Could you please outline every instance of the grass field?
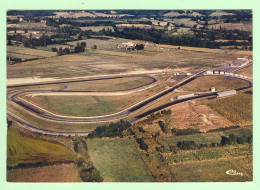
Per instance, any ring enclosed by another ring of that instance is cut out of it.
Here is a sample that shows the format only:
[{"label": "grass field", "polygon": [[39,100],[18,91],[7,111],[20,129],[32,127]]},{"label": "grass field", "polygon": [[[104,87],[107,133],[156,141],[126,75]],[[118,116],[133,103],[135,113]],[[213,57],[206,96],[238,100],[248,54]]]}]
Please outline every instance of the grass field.
[{"label": "grass field", "polygon": [[10,53],[12,53],[28,55],[36,57],[51,57],[56,56],[56,53],[54,52],[45,51],[41,50],[28,48],[17,46],[7,46],[7,56]]},{"label": "grass field", "polygon": [[245,125],[252,124],[252,105],[253,107],[252,100],[252,95],[248,94],[238,94],[233,96],[220,98],[214,100],[210,100],[207,105],[232,122],[239,125]]},{"label": "grass field", "polygon": [[247,76],[251,78],[253,78],[253,65],[252,64],[239,70],[235,72],[237,74]]},{"label": "grass field", "polygon": [[181,87],[181,88],[185,90],[198,92],[209,91],[209,90],[211,87],[215,87],[216,89],[216,91],[220,91],[231,90],[246,86],[248,85],[248,83],[242,80],[235,79],[218,76],[202,76],[204,77],[200,77]]},{"label": "grass field", "polygon": [[[178,164],[171,165],[170,167],[176,178],[178,182],[227,182],[252,181],[252,155],[247,157],[229,158],[214,160],[210,160],[194,162],[186,162]],[[236,176],[227,175],[225,172],[232,169],[243,173],[243,176],[234,175]]]},{"label": "grass field", "polygon": [[109,91],[124,90],[134,88],[147,83],[151,81],[151,79],[147,77],[130,77],[128,78],[110,79],[94,81],[81,82],[73,83],[69,83],[67,84],[68,88],[65,90],[80,90],[78,91],[91,90]]},{"label": "grass field", "polygon": [[70,164],[65,163],[67,164],[57,164],[49,166],[45,166],[28,168],[20,168],[11,170],[7,170],[7,181],[10,182],[81,182],[77,165],[73,163],[68,163]]},{"label": "grass field", "polygon": [[104,179],[104,181],[117,182],[145,182],[154,181],[149,171],[143,161],[135,146],[134,140],[121,140],[88,140],[87,143],[91,159],[96,167],[100,172],[101,175]]},{"label": "grass field", "polygon": [[210,144],[215,142],[217,143],[221,141],[221,136],[228,136],[229,134],[233,134],[236,136],[241,136],[245,135],[248,136],[252,134],[252,128],[250,127],[246,127],[242,128],[232,129],[231,130],[216,132],[204,133],[191,135],[179,136],[167,138],[164,138],[162,142],[166,145],[176,145],[178,141],[193,141],[198,144]]},{"label": "grass field", "polygon": [[75,158],[71,151],[69,150],[65,147],[61,145],[41,140],[30,138],[22,135],[18,133],[19,132],[12,127],[11,126],[8,130],[7,135],[7,164],[9,167],[13,167],[18,165],[19,164],[29,164],[44,163],[48,163],[64,161],[73,161],[76,159]]},{"label": "grass field", "polygon": [[32,100],[32,101],[53,112],[58,114],[58,113],[66,115],[79,116],[96,116],[109,114],[117,112],[125,108],[129,105],[129,100],[125,100],[125,96],[75,96],[71,95],[73,96],[36,96],[30,99]]}]

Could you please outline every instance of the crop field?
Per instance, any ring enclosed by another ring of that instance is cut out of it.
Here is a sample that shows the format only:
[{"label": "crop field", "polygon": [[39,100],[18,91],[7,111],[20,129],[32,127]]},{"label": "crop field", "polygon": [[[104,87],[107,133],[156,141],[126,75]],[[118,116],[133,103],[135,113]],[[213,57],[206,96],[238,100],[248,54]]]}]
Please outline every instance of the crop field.
[{"label": "crop field", "polygon": [[181,87],[181,88],[185,90],[198,92],[209,91],[211,87],[215,87],[216,89],[216,91],[221,91],[237,89],[238,88],[247,86],[249,84],[245,81],[233,78],[229,78],[218,76],[202,76],[204,77],[200,77]]},{"label": "crop field", "polygon": [[247,76],[251,78],[253,78],[253,65],[252,64],[239,70],[235,72],[237,74]]},{"label": "crop field", "polygon": [[223,116],[232,122],[239,125],[248,125],[252,124],[252,99],[252,95],[250,94],[238,94],[233,96],[220,98],[219,99],[211,100],[206,104]]},{"label": "crop field", "polygon": [[45,166],[28,168],[20,168],[11,170],[7,170],[7,181],[10,182],[81,182],[81,180],[79,174],[78,167],[73,163],[65,163],[63,164],[57,164],[49,166]]},{"label": "crop field", "polygon": [[12,127],[11,126],[8,130],[7,139],[7,165],[10,167],[14,167],[20,164],[28,164],[47,163],[51,163],[63,161],[64,162],[69,161],[73,161],[76,159],[75,158],[71,151],[69,150],[65,147],[61,145],[41,140],[40,140],[29,138],[18,133],[19,132]]},{"label": "crop field", "polygon": [[[247,157],[227,158],[214,160],[210,160],[191,162],[185,162],[171,165],[170,167],[172,171],[175,175],[177,181],[180,182],[231,182],[238,181],[236,182],[245,181],[252,181],[252,155]],[[225,172],[232,169],[243,173],[243,176],[234,175],[234,176],[225,174],[227,173]]]},{"label": "crop field", "polygon": [[87,143],[91,159],[96,167],[100,172],[101,175],[104,179],[104,181],[117,182],[150,182],[154,180],[145,164],[142,159],[135,146],[134,141],[129,139],[127,140],[122,140],[118,139],[116,140],[88,140]]},{"label": "crop field", "polygon": [[35,57],[51,57],[56,56],[56,53],[55,52],[51,52],[35,49],[28,48],[16,46],[7,46],[7,55],[9,55],[9,53],[21,54],[21,56],[23,55],[32,56],[32,58]]},{"label": "crop field", "polygon": [[242,128],[232,129],[224,131],[214,132],[207,133],[203,133],[191,135],[179,136],[166,138],[162,139],[162,142],[169,146],[170,145],[176,145],[178,141],[193,141],[198,144],[210,144],[215,142],[217,143],[221,141],[221,136],[229,136],[229,134],[233,134],[236,136],[241,136],[245,135],[248,136],[252,134],[252,127],[244,127]]}]

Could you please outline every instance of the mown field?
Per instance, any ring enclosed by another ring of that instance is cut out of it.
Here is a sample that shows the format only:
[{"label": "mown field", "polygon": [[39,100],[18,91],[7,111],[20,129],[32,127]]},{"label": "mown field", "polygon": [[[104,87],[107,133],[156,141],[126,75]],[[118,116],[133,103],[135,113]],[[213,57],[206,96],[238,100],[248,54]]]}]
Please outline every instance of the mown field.
[{"label": "mown field", "polygon": [[93,162],[95,167],[99,170],[101,175],[104,179],[104,181],[117,182],[145,182],[154,181],[149,171],[143,161],[135,146],[134,140],[119,140],[121,139],[114,140],[110,140],[88,140],[87,143],[90,156]]},{"label": "mown field", "polygon": [[31,102],[35,103],[48,110],[50,110],[55,113],[60,114],[75,116],[97,116],[109,114],[117,112],[125,108],[129,105],[129,100],[125,100],[125,96],[81,96],[77,95],[63,96],[51,96],[45,95],[47,96],[36,96],[30,99],[32,101]]},{"label": "mown field", "polygon": [[209,91],[211,87],[215,87],[216,89],[216,91],[221,91],[237,89],[238,88],[247,86],[249,84],[245,81],[233,78],[230,78],[218,76],[202,76],[181,87],[182,89],[190,91],[196,91],[198,92]]},{"label": "mown field", "polygon": [[253,107],[252,99],[252,95],[250,94],[237,94],[237,95],[210,100],[207,104],[209,106],[220,114],[225,118],[226,118],[232,122],[239,125],[245,125],[252,124],[253,115],[252,114],[252,105]]},{"label": "mown field", "polygon": [[14,127],[10,127],[7,132],[7,167],[14,167],[20,164],[26,164],[49,163],[73,161],[76,159],[75,158],[72,152],[64,146],[46,141],[30,138],[20,134]]}]

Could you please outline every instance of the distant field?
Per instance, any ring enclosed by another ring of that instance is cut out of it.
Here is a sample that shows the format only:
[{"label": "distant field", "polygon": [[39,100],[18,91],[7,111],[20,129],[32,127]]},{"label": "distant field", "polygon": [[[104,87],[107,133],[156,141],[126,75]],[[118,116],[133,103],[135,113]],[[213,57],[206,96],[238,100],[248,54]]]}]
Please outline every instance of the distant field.
[{"label": "distant field", "polygon": [[145,164],[142,159],[136,148],[133,140],[122,140],[118,139],[116,140],[88,140],[87,143],[91,159],[96,167],[100,172],[101,175],[104,179],[104,181],[115,182],[150,182],[154,180]]},{"label": "distant field", "polygon": [[92,26],[88,27],[80,27],[80,29],[84,31],[89,30],[93,30],[91,31],[97,32],[101,31],[103,29],[107,30],[110,29],[111,31],[115,31],[114,30],[112,26]]},{"label": "distant field", "polygon": [[216,10],[216,11],[210,14],[209,16],[214,17],[219,17],[227,15],[234,15],[234,13],[231,13],[225,12],[221,10]]},{"label": "distant field", "polygon": [[18,133],[19,132],[12,127],[11,126],[8,130],[7,137],[7,164],[9,167],[13,167],[18,165],[19,164],[28,164],[45,163],[49,163],[63,161],[73,161],[76,159],[75,158],[71,151],[69,150],[65,147],[61,145],[41,140],[30,138],[22,135]]},{"label": "distant field", "polygon": [[51,57],[56,56],[56,53],[55,52],[51,52],[35,49],[28,48],[15,46],[7,46],[7,56],[10,53],[22,54],[27,55],[34,57]]},{"label": "distant field", "polygon": [[[239,158],[230,158],[214,160],[210,160],[193,162],[186,162],[178,164],[171,165],[170,167],[172,171],[175,175],[177,181],[180,182],[218,182],[251,181],[253,180],[252,173],[252,155],[247,157]],[[233,169],[244,174],[243,176],[238,176],[226,175],[226,171]]]},{"label": "distant field", "polygon": [[234,73],[238,74],[250,77],[251,78],[253,78],[253,65],[252,64],[248,66],[241,69]]},{"label": "distant field", "polygon": [[10,170],[7,170],[7,181],[10,182],[81,182],[77,165],[73,163],[68,163],[70,164],[57,164],[49,166],[45,166],[28,168],[22,168]]},{"label": "distant field", "polygon": [[217,24],[209,25],[208,28],[213,29],[219,29],[220,27],[225,29],[228,30],[233,30],[237,29],[243,31],[252,31],[252,23],[241,22],[239,23],[225,23]]},{"label": "distant field", "polygon": [[248,83],[242,80],[237,79],[233,78],[229,78],[218,76],[202,76],[204,77],[200,77],[181,87],[182,89],[190,91],[199,91],[197,92],[210,91],[208,90],[212,87],[216,87],[216,91],[220,91],[231,90],[246,86],[248,85]]},{"label": "distant field", "polygon": [[174,137],[166,138],[163,139],[163,143],[165,143],[165,145],[176,145],[178,141],[193,141],[198,144],[210,144],[215,142],[217,143],[221,141],[221,136],[228,136],[229,134],[233,134],[236,136],[241,136],[245,135],[248,136],[252,134],[252,128],[248,127],[246,128],[241,128],[233,129],[225,131],[216,132],[204,133],[191,135],[179,136]]},{"label": "distant field", "polygon": [[239,125],[243,125],[252,124],[252,95],[248,94],[238,94],[236,95],[227,97],[219,98],[214,100],[210,100],[208,104],[207,105],[211,107],[211,108],[219,113],[224,117],[233,122]]}]

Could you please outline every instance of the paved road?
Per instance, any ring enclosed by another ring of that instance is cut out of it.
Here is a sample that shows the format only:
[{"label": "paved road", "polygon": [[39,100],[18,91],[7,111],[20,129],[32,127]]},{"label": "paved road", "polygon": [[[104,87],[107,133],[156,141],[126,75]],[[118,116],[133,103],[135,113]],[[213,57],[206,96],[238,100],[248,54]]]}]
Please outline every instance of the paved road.
[{"label": "paved road", "polygon": [[[34,106],[23,101],[16,99],[17,95],[30,92],[30,93],[45,92],[51,92],[47,90],[23,90],[15,92],[8,94],[8,99],[13,102],[21,106],[29,111],[42,117],[48,119],[56,121],[73,122],[96,122],[109,121],[124,118],[144,107],[148,105],[159,98],[164,96],[172,92],[176,89],[186,84],[199,77],[204,76],[202,73],[205,71],[202,71],[180,82],[174,86],[165,90],[134,105],[118,113],[104,116],[90,117],[69,117],[57,115],[51,113]],[[173,102],[163,105],[136,116],[129,121],[133,122],[152,113],[160,110],[175,104],[190,100],[195,99],[206,97],[216,96],[217,92],[210,93],[205,93],[188,98],[173,101]],[[25,126],[34,130],[42,130],[39,133],[51,134],[56,135],[63,135],[65,136],[79,134],[85,135],[89,133],[69,133],[59,132],[45,131],[34,126],[23,120],[23,121],[15,115],[8,112],[8,116],[14,119],[18,122]],[[248,86],[235,90],[243,90],[252,87],[252,83],[250,80],[238,78],[238,79],[243,80],[248,82]],[[237,76],[222,76],[227,77],[237,78]],[[55,82],[56,85],[60,82]],[[98,79],[93,79],[96,80]],[[77,81],[72,81],[75,82]]]}]

